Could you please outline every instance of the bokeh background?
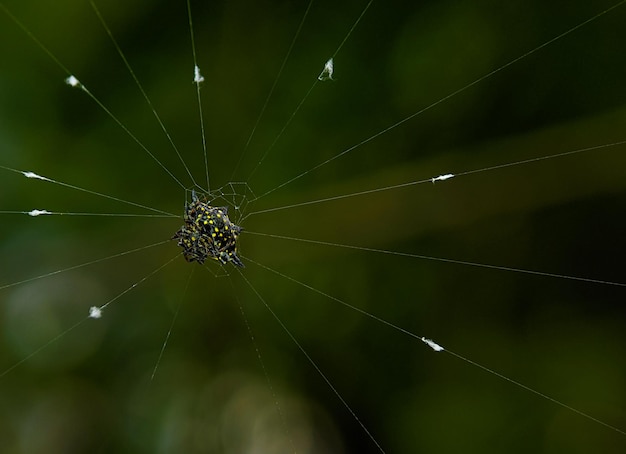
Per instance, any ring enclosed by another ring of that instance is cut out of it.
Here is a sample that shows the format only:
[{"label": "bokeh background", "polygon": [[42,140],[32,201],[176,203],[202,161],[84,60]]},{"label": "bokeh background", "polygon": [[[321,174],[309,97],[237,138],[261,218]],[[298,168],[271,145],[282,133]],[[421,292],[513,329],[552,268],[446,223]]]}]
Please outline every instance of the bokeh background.
[{"label": "bokeh background", "polygon": [[[626,437],[445,353],[436,353],[415,339],[324,296],[322,292],[416,334],[626,431],[625,236],[626,147],[621,145],[382,192],[248,216],[240,242],[242,255],[310,286],[314,291],[249,261],[243,273],[185,263],[173,242],[15,286],[19,281],[166,240],[180,227],[181,219],[86,216],[29,216],[0,213],[0,449],[3,453],[140,452],[304,453],[381,452],[357,422],[364,424],[385,452],[622,453]],[[315,1],[249,147],[245,145],[308,4],[304,1],[195,1],[191,2],[199,64],[206,80],[201,88],[212,188],[244,181],[257,196],[434,103],[606,9],[616,2],[473,1],[374,2],[335,58],[335,82],[318,83],[251,179],[249,174],[291,116],[368,2]],[[246,213],[531,159],[625,140],[624,5],[313,172],[247,206]],[[60,181],[182,215],[186,193],[88,96],[63,84],[66,74],[3,11],[0,17],[0,165],[35,172]],[[102,14],[195,177],[201,182],[204,168],[185,1],[100,1]],[[88,2],[5,1],[6,7],[187,187],[193,186]],[[148,214],[140,209],[1,170],[0,210]],[[261,233],[607,281],[602,284],[267,237]],[[262,301],[269,306],[359,418],[349,412]],[[85,318],[89,307],[112,301],[100,320],[86,320],[25,361],[29,355]],[[172,331],[155,375],[150,379],[170,327]]]}]

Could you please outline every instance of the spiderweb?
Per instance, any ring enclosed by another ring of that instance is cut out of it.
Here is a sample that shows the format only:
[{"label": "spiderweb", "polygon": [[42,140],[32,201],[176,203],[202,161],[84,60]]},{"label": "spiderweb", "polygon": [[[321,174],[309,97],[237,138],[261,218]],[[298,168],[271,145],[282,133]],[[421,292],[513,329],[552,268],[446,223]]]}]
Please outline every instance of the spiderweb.
[{"label": "spiderweb", "polygon": [[[209,174],[205,183],[186,11],[173,4],[98,6],[184,160],[175,155],[89,5],[63,4],[30,12],[8,1],[6,5],[163,165],[157,165],[89,97],[62,84],[64,75],[9,21],[1,28],[4,60],[2,103],[12,114],[2,126],[3,165],[163,211],[155,212],[4,170],[1,186],[2,232],[1,290],[3,334],[0,391],[6,406],[0,417],[16,452],[69,451],[83,433],[110,449],[128,445],[133,452],[168,450],[242,452],[254,446],[262,452],[434,452],[623,451],[624,436],[446,354],[448,349],[614,426],[623,429],[623,274],[618,264],[623,253],[623,147],[606,146],[623,140],[622,60],[615,44],[625,14],[620,7],[474,86],[465,86],[614,5],[574,3],[567,8],[512,3],[509,12],[497,12],[489,4],[415,6],[374,4],[336,57],[333,52],[366,6],[314,3],[266,107],[264,103],[307,6],[249,3],[243,15],[230,5],[192,5],[206,137]],[[169,238],[179,227],[190,186],[228,207],[234,221],[242,225],[241,252],[247,263],[242,275],[231,267],[189,268]],[[123,255],[18,286],[12,283],[118,254]],[[301,346],[349,406],[348,410],[302,353]],[[330,57],[334,57],[332,80],[317,79]],[[66,215],[12,216],[35,209]],[[52,339],[52,343],[13,370],[13,365]],[[91,306],[104,307],[101,320],[88,319]],[[418,116],[380,135],[386,128],[419,112]],[[200,440],[195,427],[212,428]],[[171,326],[155,375],[154,365]],[[413,339],[385,322],[418,335]],[[109,415],[124,414],[117,424]]]}]

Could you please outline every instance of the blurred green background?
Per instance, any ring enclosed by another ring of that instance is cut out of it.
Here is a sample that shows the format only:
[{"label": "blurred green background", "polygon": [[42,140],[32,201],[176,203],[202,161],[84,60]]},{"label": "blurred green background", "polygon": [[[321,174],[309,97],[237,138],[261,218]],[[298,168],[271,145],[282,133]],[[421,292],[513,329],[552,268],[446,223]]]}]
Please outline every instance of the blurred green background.
[{"label": "blurred green background", "polygon": [[[249,261],[242,275],[186,263],[180,256],[158,273],[145,278],[180,252],[173,242],[20,285],[6,285],[168,239],[180,227],[181,219],[117,217],[0,215],[0,449],[3,453],[154,452],[380,452],[254,292],[258,292],[326,376],[386,452],[622,453],[626,437],[422,343],[319,294],[323,292],[443,346],[625,431],[626,427],[626,341],[624,295],[626,147],[614,146],[574,155],[472,174],[435,184],[429,183],[250,216],[244,220],[240,249],[249,258],[316,289],[317,293]],[[607,8],[614,2],[474,1],[374,2],[335,59],[335,82],[319,82],[252,178],[250,172],[277,136],[368,2],[315,1],[249,147],[245,146],[308,2],[252,1],[192,2],[198,62],[206,81],[201,88],[212,189],[238,180],[258,196],[456,91]],[[248,206],[246,213],[562,153],[624,140],[626,6],[622,6],[323,167]],[[34,173],[182,216],[186,193],[85,94],[64,84],[65,73],[3,12],[0,19],[0,165]],[[99,8],[184,158],[201,183],[204,168],[185,1],[100,1]],[[2,2],[188,188],[192,184],[87,1]],[[0,210],[147,214],[139,209],[1,170]],[[622,283],[613,285],[541,276],[254,235],[262,233]],[[17,363],[112,299],[101,320],[87,320],[12,370]],[[179,311],[155,377],[150,377],[178,306]]]}]

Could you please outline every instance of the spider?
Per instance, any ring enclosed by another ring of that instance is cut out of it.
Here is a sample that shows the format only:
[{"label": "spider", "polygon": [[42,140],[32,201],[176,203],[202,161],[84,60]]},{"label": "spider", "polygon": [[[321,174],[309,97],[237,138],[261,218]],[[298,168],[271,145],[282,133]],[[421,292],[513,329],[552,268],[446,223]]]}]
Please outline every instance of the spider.
[{"label": "spider", "polygon": [[178,246],[182,247],[184,258],[189,262],[197,262],[202,265],[208,257],[224,264],[230,262],[239,267],[245,266],[237,254],[237,240],[242,228],[231,222],[228,216],[228,206],[216,207],[210,205],[205,196],[200,197],[192,190],[192,202],[185,205],[184,225],[173,235],[172,239],[178,239]]}]

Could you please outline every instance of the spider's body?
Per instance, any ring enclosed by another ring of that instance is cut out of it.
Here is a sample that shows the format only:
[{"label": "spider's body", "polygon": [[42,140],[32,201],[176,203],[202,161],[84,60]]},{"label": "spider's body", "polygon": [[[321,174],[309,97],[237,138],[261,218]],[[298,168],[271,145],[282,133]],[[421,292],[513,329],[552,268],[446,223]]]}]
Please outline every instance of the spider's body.
[{"label": "spider's body", "polygon": [[196,261],[201,264],[208,258],[216,260],[223,264],[230,262],[239,267],[244,267],[243,263],[237,255],[237,238],[242,229],[230,221],[227,207],[213,207],[203,198],[198,197],[195,192],[192,192],[192,202],[186,205],[183,225],[172,239],[178,239],[178,244],[183,250],[183,256],[189,262]]}]

